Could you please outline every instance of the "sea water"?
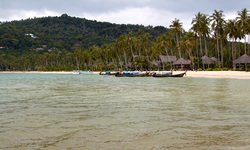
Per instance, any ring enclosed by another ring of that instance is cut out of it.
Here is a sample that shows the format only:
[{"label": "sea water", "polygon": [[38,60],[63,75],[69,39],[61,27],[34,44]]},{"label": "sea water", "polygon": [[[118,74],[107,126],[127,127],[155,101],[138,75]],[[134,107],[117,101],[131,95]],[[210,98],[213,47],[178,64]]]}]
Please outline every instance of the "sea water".
[{"label": "sea water", "polygon": [[138,150],[183,149],[208,149],[212,150],[217,149],[250,149],[250,80],[230,79],[220,79],[190,78],[186,77],[180,78],[155,78],[151,77],[125,78],[111,76],[55,74],[8,74],[2,73],[0,76],[0,149],[9,149],[13,150],[26,149],[44,149],[59,150],[63,149],[86,150],[95,150],[99,149],[106,150],[125,150],[129,149]]}]

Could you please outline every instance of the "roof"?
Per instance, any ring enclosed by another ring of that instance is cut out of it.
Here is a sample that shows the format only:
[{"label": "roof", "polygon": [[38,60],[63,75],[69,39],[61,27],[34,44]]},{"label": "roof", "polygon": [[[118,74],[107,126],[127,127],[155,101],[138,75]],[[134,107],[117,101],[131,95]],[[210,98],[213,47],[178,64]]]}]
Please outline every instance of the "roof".
[{"label": "roof", "polygon": [[108,65],[110,66],[111,65],[115,65],[115,63],[113,62],[109,62]]},{"label": "roof", "polygon": [[244,64],[249,63],[250,63],[250,56],[249,56],[246,54],[243,55],[234,61],[234,63]]},{"label": "roof", "polygon": [[[202,57],[202,60],[204,64],[211,64],[211,63],[216,63],[217,61],[214,60],[214,59],[210,58],[209,57],[205,55],[205,56]],[[216,59],[216,58],[215,58]]]},{"label": "roof", "polygon": [[213,57],[210,58],[216,63],[218,62],[217,58]]},{"label": "roof", "polygon": [[159,56],[162,62],[167,62],[176,61],[176,56],[169,56],[161,55]]},{"label": "roof", "polygon": [[151,63],[156,66],[158,66],[159,62],[155,60],[154,59]]},{"label": "roof", "polygon": [[181,58],[172,64],[177,65],[190,65],[190,63],[186,60],[182,58]]}]

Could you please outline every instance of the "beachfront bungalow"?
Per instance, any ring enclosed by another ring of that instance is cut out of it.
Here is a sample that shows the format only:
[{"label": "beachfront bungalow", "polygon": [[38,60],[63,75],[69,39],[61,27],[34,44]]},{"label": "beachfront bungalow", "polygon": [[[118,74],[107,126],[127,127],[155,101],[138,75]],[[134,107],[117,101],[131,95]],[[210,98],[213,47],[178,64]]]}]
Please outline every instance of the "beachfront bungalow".
[{"label": "beachfront bungalow", "polygon": [[42,48],[36,48],[36,51],[41,51],[45,49]]},{"label": "beachfront bungalow", "polygon": [[180,58],[180,59],[173,63],[174,67],[174,68],[178,68],[176,69],[181,68],[182,72],[183,70],[183,68],[188,69],[191,67],[190,62],[182,58]]},{"label": "beachfront bungalow", "polygon": [[171,71],[172,69],[172,62],[175,62],[176,60],[176,56],[169,56],[163,55],[159,55],[159,61],[162,62],[163,66],[164,69],[164,63],[166,63],[170,62],[171,64]]},{"label": "beachfront bungalow", "polygon": [[245,71],[247,71],[247,64],[250,64],[250,56],[249,56],[246,54],[243,55],[234,61],[234,65],[235,63],[237,68],[237,66],[240,67],[242,65],[246,66],[245,67]]},{"label": "beachfront bungalow", "polygon": [[[209,68],[209,65],[217,62],[217,59],[213,57],[213,59],[208,57],[208,55],[207,57],[206,55],[202,57],[203,64]],[[215,59],[216,59],[216,60],[215,61]]]},{"label": "beachfront bungalow", "polygon": [[176,60],[176,56],[172,56],[160,55],[159,57],[160,61],[164,63],[164,62],[168,63],[166,62],[175,62]]},{"label": "beachfront bungalow", "polygon": [[210,58],[216,63],[218,63],[218,62],[217,58],[213,57]]}]

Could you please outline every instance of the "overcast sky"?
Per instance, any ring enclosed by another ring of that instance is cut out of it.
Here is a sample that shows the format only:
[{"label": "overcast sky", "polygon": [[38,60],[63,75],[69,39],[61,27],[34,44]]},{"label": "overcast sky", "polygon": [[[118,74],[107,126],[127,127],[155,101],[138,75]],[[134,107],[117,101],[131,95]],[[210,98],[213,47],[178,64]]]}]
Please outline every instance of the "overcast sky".
[{"label": "overcast sky", "polygon": [[216,10],[223,10],[226,19],[231,19],[237,17],[237,12],[245,8],[250,9],[250,0],[0,0],[0,21],[7,21],[24,19],[37,17],[50,16],[59,16],[65,13],[72,16],[94,20],[122,24],[133,24],[158,26],[159,25],[168,27],[175,18],[179,19],[183,24],[184,29],[186,30],[190,29],[192,20],[198,12],[210,15]]}]

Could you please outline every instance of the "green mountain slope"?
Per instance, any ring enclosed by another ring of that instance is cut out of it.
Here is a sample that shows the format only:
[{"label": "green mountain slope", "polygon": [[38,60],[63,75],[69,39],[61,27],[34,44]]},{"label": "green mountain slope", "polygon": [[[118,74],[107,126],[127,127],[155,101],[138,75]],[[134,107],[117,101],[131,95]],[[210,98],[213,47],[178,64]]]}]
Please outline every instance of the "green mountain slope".
[{"label": "green mountain slope", "polygon": [[66,14],[64,14],[59,17],[48,17],[29,19],[18,21],[5,22],[0,25],[0,45],[2,53],[9,53],[13,55],[19,55],[30,51],[31,47],[32,49],[41,48],[43,44],[48,48],[53,48],[64,49],[68,51],[73,51],[72,48],[76,44],[84,48],[88,48],[94,45],[100,46],[106,44],[113,42],[122,34],[127,34],[132,31],[132,32],[136,32],[139,30],[150,33],[154,39],[160,35],[168,30],[164,27],[160,26],[155,27],[149,26],[146,27],[141,25],[127,25],[123,24],[119,25],[106,22],[101,22],[93,21],[82,18],[71,17]]}]

